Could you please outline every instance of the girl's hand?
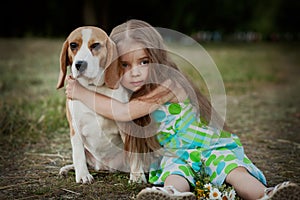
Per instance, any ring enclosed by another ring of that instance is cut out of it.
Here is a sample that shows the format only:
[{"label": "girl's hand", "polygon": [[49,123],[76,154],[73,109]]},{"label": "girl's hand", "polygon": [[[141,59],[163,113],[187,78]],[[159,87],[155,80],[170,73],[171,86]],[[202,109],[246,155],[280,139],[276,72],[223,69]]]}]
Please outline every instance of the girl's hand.
[{"label": "girl's hand", "polygon": [[82,86],[78,83],[78,81],[74,79],[70,74],[69,77],[68,75],[66,79],[67,81],[66,90],[65,94],[66,92],[66,97],[69,99],[78,99],[80,98],[80,94],[81,94],[80,90],[82,90]]},{"label": "girl's hand", "polygon": [[159,86],[151,92],[150,93],[140,97],[138,99],[142,101],[153,102],[151,103],[162,104],[168,102],[176,102],[184,100],[185,97],[186,99],[186,93],[185,95],[184,89],[175,82],[174,82],[169,79],[165,81]]}]

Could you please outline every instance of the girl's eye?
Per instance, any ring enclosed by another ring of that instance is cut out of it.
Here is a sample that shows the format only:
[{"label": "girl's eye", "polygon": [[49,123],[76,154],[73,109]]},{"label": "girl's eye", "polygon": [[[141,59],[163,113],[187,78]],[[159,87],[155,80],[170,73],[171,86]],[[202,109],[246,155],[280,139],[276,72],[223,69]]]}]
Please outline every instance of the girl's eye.
[{"label": "girl's eye", "polygon": [[126,63],[121,63],[121,66],[124,68],[128,67],[128,64]]},{"label": "girl's eye", "polygon": [[143,60],[141,63],[141,65],[146,65],[150,63],[148,59],[147,60]]}]

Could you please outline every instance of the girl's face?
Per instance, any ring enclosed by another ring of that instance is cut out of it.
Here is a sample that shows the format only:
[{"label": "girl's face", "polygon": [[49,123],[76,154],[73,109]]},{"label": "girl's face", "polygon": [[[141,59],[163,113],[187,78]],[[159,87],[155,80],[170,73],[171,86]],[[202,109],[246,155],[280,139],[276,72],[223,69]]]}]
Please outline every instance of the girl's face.
[{"label": "girl's face", "polygon": [[149,71],[149,67],[150,59],[147,53],[144,49],[138,49],[129,52],[119,57],[121,66],[124,70],[124,72],[123,76],[121,80],[121,84],[126,88],[132,91],[136,91],[142,87],[145,83],[148,77]]}]

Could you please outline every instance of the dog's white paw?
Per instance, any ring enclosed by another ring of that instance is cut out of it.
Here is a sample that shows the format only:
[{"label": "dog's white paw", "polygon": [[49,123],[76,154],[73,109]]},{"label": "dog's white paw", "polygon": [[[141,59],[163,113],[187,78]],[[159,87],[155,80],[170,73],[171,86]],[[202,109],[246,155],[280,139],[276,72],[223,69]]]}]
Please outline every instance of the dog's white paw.
[{"label": "dog's white paw", "polygon": [[74,165],[72,164],[68,165],[66,165],[60,169],[59,174],[59,175],[63,176],[67,176],[67,175],[70,170],[74,170]]},{"label": "dog's white paw", "polygon": [[144,173],[130,173],[130,176],[129,183],[147,183],[146,177]]},{"label": "dog's white paw", "polygon": [[[93,183],[94,179],[92,175],[87,171],[84,172],[84,171],[75,170],[76,182],[77,183],[89,184]],[[67,176],[67,175],[70,170],[74,170],[75,169],[74,164],[69,164],[71,165],[67,165],[61,168],[59,172],[59,175],[63,176]]]},{"label": "dog's white paw", "polygon": [[92,175],[89,173],[76,173],[76,183],[90,184],[93,183],[94,179]]}]

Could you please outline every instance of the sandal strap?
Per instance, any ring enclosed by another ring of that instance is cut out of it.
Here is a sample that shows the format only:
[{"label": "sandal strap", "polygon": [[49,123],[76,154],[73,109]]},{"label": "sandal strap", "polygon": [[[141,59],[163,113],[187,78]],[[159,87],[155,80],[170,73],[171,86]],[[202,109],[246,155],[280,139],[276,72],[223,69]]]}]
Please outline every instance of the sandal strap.
[{"label": "sandal strap", "polygon": [[148,190],[158,190],[163,192],[170,196],[178,196],[193,195],[193,193],[189,192],[181,192],[177,190],[174,186],[170,185],[169,186],[159,187],[154,186],[150,188],[145,188]]},{"label": "sandal strap", "polygon": [[149,188],[151,187],[145,189],[149,190],[159,190],[168,194],[169,193],[164,187],[160,187],[152,186],[154,187]]},{"label": "sandal strap", "polygon": [[267,193],[267,194],[271,192],[274,193],[278,191],[280,189],[286,186],[287,185],[288,185],[291,183],[288,181],[284,182],[278,184],[274,187],[270,187],[265,189],[265,193]]},{"label": "sandal strap", "polygon": [[163,187],[166,189],[167,189],[167,190],[172,192],[172,194],[177,195],[182,193],[183,192],[179,192],[174,186],[170,185],[168,186]]},{"label": "sandal strap", "polygon": [[146,188],[146,189],[151,190],[159,190],[168,194],[173,195],[177,195],[182,193],[178,191],[174,186],[170,185],[171,186],[158,187],[154,186],[150,188]]},{"label": "sandal strap", "polygon": [[281,188],[287,186],[285,185],[289,185],[291,183],[288,181],[281,183],[275,186],[274,191],[276,191]]},{"label": "sandal strap", "polygon": [[264,190],[264,196],[258,200],[267,200],[271,198],[269,197],[273,197],[271,196],[277,192],[277,191],[290,184],[289,180],[278,184],[274,187],[269,187],[265,189]]}]

